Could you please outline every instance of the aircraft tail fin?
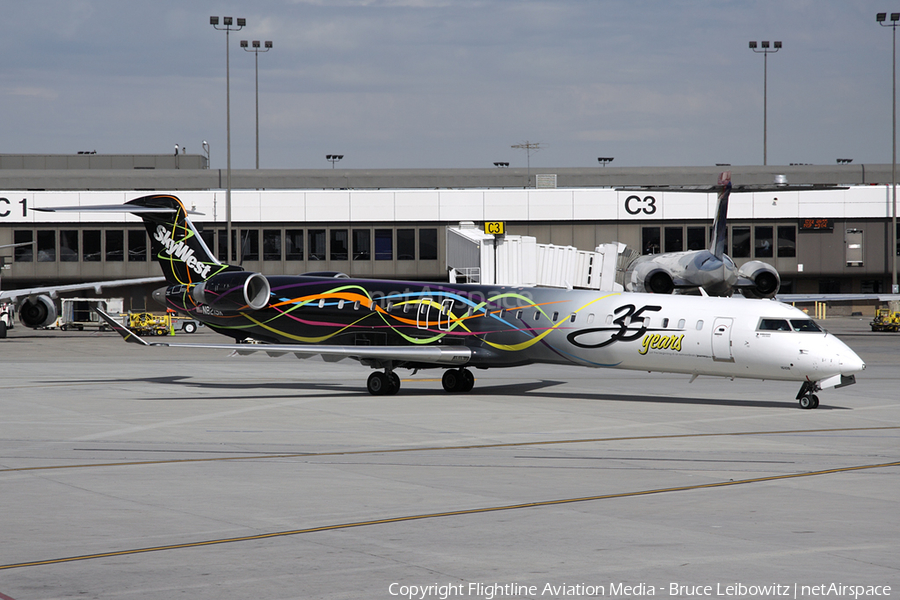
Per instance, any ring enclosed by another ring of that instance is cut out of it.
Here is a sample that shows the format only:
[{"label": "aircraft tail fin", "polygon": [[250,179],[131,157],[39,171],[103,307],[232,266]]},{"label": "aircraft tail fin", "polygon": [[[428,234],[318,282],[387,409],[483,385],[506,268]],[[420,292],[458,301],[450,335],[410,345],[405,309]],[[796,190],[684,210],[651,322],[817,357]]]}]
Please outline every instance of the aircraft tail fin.
[{"label": "aircraft tail fin", "polygon": [[709,250],[717,258],[722,260],[725,253],[727,240],[727,218],[728,202],[732,188],[731,177],[731,171],[721,172],[718,180],[718,184],[721,188],[718,194],[717,212],[715,217]]},{"label": "aircraft tail fin", "polygon": [[159,264],[168,283],[173,285],[198,283],[224,271],[242,271],[240,267],[223,264],[218,261],[188,217],[186,208],[176,196],[157,194],[134,199],[126,203],[124,208],[142,218],[151,240],[151,250],[154,258]]}]

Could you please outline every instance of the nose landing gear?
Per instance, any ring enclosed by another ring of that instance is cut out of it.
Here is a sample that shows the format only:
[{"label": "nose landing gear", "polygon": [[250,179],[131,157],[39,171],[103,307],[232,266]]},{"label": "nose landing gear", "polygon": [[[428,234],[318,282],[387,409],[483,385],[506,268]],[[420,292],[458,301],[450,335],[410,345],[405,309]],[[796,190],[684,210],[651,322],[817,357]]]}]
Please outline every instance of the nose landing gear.
[{"label": "nose landing gear", "polygon": [[819,398],[813,393],[820,389],[816,383],[805,381],[802,385],[800,390],[797,395],[797,399],[799,400],[800,407],[804,409],[816,409],[819,405]]}]

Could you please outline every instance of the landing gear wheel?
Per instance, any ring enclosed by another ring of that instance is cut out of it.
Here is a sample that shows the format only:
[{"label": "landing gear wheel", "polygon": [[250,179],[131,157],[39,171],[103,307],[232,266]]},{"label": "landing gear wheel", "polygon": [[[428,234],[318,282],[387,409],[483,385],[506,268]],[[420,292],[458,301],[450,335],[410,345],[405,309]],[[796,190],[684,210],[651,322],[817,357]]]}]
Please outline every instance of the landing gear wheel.
[{"label": "landing gear wheel", "polygon": [[442,384],[446,392],[455,393],[465,393],[471,391],[474,385],[474,377],[469,369],[449,369],[444,372],[442,379]]},{"label": "landing gear wheel", "polygon": [[372,395],[392,395],[397,393],[400,388],[400,381],[399,376],[392,372],[388,373],[382,372],[372,372],[367,381],[367,390]]},{"label": "landing gear wheel", "polygon": [[467,369],[461,369],[460,371],[462,375],[463,383],[460,391],[465,392],[469,392],[473,389],[475,381],[474,375]]},{"label": "landing gear wheel", "polygon": [[802,396],[799,400],[800,407],[804,409],[816,409],[819,405],[819,400],[817,396],[813,394],[809,394]]},{"label": "landing gear wheel", "polygon": [[399,376],[393,372],[385,373],[389,383],[388,391],[384,392],[388,395],[392,395],[396,394],[399,390],[401,384]]},{"label": "landing gear wheel", "polygon": [[459,391],[460,383],[463,380],[459,371],[452,369],[447,369],[442,376],[442,385],[446,392],[453,393]]},{"label": "landing gear wheel", "polygon": [[372,395],[377,396],[386,394],[390,384],[389,380],[386,374],[381,372],[372,372],[368,378],[367,383],[367,390]]}]

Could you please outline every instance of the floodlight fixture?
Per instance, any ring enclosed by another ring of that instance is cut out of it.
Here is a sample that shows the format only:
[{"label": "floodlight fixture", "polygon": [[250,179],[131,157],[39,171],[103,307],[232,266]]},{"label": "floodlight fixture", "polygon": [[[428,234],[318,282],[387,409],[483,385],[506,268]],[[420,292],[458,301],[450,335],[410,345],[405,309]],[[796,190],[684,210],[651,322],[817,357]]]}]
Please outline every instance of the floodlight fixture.
[{"label": "floodlight fixture", "polygon": [[222,27],[219,26],[219,16],[210,16],[210,23],[215,29],[226,32],[226,151],[227,158],[226,170],[226,261],[234,260],[232,256],[231,182],[231,142],[230,119],[230,32],[233,30],[237,31],[246,26],[246,18],[237,18],[237,27],[233,26],[233,17],[222,17]]},{"label": "floodlight fixture", "polygon": [[763,137],[763,165],[767,165],[767,58],[768,54],[776,52],[782,48],[782,41],[774,41],[774,47],[770,49],[770,41],[763,41],[759,42],[759,49],[756,41],[749,41],[749,47],[753,52],[763,54],[764,56],[764,114]]}]

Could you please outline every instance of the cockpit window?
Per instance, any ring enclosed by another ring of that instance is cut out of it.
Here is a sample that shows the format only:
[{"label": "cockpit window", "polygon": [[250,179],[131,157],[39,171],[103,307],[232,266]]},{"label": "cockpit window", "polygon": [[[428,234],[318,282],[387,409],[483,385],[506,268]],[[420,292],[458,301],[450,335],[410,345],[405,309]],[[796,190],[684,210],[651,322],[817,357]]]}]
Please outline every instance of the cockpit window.
[{"label": "cockpit window", "polygon": [[820,332],[823,330],[811,319],[793,319],[790,321],[794,330],[800,332]]},{"label": "cockpit window", "polygon": [[758,329],[762,331],[792,331],[786,319],[762,318],[760,322]]}]

